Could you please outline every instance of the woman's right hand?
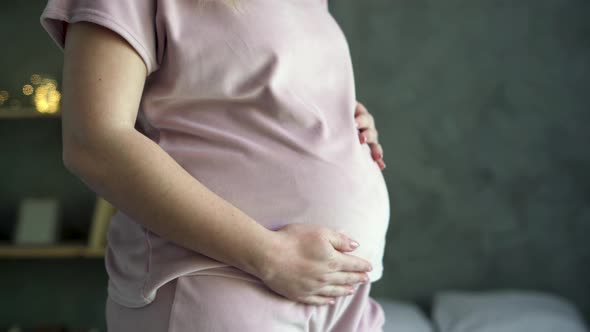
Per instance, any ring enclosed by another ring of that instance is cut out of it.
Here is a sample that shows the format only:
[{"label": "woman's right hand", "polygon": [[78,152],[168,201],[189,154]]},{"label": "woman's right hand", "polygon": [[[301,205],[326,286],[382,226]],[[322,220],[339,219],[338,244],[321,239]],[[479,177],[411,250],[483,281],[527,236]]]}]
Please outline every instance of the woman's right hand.
[{"label": "woman's right hand", "polygon": [[358,283],[368,282],[367,272],[372,269],[369,262],[361,258],[343,253],[355,250],[352,240],[343,234],[322,226],[307,224],[289,224],[273,232],[272,248],[268,252],[260,276],[263,282],[275,292],[292,300],[308,304],[328,304],[335,300],[335,297],[353,294]]}]

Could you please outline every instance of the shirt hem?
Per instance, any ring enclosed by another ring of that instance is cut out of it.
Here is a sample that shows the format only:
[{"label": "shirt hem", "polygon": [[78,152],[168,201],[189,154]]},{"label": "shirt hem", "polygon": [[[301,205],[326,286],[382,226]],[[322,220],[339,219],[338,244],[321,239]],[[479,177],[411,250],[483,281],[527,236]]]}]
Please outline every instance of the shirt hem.
[{"label": "shirt hem", "polygon": [[135,300],[123,296],[117,292],[109,283],[108,290],[108,297],[110,298],[115,302],[123,306],[131,308],[138,308],[143,307],[151,303],[154,299],[154,297],[147,297],[140,300],[135,299]]}]

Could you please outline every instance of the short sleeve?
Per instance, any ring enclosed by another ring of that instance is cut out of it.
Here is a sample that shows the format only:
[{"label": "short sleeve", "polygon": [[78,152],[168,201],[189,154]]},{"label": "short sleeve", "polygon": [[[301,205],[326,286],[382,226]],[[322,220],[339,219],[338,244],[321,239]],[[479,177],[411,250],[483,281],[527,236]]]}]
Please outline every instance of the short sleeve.
[{"label": "short sleeve", "polygon": [[41,25],[63,52],[68,23],[73,23],[81,21],[85,21],[97,24],[109,29],[121,36],[131,45],[140,56],[146,65],[148,75],[157,70],[159,66],[157,61],[156,10],[155,0],[49,0],[40,17]]}]

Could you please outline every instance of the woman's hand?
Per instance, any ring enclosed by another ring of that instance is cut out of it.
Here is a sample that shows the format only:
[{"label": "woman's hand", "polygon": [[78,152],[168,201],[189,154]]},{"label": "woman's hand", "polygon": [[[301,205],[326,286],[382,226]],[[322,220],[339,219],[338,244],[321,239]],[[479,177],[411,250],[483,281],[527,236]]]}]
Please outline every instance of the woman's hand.
[{"label": "woman's hand", "polygon": [[353,251],[358,245],[345,235],[322,226],[306,224],[289,224],[274,232],[273,246],[267,255],[261,279],[270,289],[283,296],[292,300],[308,304],[326,304],[333,303],[335,297],[349,295],[355,291],[359,283],[368,282],[368,277],[366,273],[372,269],[370,263],[364,259],[342,252]]},{"label": "woman's hand", "polygon": [[357,105],[355,111],[355,121],[359,130],[359,137],[361,144],[367,143],[371,146],[372,157],[378,164],[382,171],[385,167],[385,164],[382,159],[383,155],[383,151],[381,146],[378,142],[378,133],[375,127],[374,117],[368,112],[364,105],[357,101]]}]

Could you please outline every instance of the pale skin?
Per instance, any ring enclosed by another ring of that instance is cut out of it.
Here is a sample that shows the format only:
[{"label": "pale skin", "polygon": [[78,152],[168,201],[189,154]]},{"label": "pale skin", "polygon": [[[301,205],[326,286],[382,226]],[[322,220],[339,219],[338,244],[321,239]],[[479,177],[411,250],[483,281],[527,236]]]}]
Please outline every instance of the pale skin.
[{"label": "pale skin", "polygon": [[[353,239],[325,227],[309,224],[291,224],[275,231],[266,228],[204,186],[155,143],[136,130],[134,126],[147,72],[144,62],[131,46],[117,34],[103,27],[87,22],[79,22],[68,25],[64,53],[61,118],[62,125],[63,159],[65,167],[99,195],[153,232],[177,244],[238,268],[259,278],[273,291],[291,300],[307,304],[323,305],[333,302],[336,298],[352,294],[360,282],[368,282],[367,273],[372,267],[368,261],[347,253],[355,250]],[[367,111],[359,108],[356,118],[361,124],[360,134],[366,133],[368,143],[372,144],[373,158],[382,151],[378,143],[373,119]],[[281,256],[275,253],[290,253]]]},{"label": "pale skin", "polygon": [[383,161],[383,150],[381,145],[378,141],[378,132],[375,126],[374,118],[362,103],[358,102],[355,109],[355,120],[358,126],[359,132],[359,139],[361,143],[370,145],[372,157],[382,170],[384,169],[386,165]]}]

